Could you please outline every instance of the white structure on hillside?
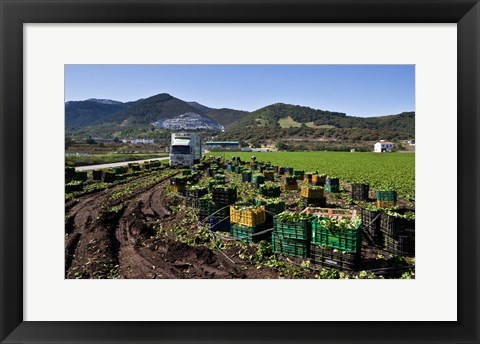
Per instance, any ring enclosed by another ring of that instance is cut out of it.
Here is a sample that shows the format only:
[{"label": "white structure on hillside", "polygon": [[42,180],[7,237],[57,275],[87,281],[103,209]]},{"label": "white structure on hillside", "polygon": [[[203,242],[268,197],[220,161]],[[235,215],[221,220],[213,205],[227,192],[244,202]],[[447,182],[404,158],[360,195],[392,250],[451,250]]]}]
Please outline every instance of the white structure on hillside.
[{"label": "white structure on hillside", "polygon": [[391,152],[393,148],[393,143],[382,140],[380,140],[380,141],[374,144],[374,152],[380,152],[378,153],[385,152]]}]

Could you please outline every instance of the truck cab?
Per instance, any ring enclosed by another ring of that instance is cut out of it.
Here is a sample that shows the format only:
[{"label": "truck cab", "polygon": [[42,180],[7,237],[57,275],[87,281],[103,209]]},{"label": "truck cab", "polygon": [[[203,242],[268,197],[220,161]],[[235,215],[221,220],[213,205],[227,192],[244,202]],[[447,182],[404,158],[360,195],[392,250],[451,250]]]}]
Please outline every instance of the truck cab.
[{"label": "truck cab", "polygon": [[172,137],[170,151],[170,166],[175,167],[179,167],[181,166],[188,167],[192,166],[201,159],[201,151],[200,140],[197,134],[191,133],[172,133]]}]

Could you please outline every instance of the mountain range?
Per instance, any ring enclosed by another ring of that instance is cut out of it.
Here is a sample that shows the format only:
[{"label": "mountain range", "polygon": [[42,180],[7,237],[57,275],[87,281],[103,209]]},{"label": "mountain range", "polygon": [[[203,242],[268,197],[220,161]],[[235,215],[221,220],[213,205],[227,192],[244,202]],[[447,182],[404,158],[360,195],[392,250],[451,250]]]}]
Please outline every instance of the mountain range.
[{"label": "mountain range", "polygon": [[171,130],[200,130],[216,132],[219,139],[231,139],[249,141],[257,140],[282,139],[292,137],[323,137],[344,140],[412,139],[415,134],[415,112],[406,112],[395,115],[368,118],[349,116],[340,112],[313,109],[309,107],[279,103],[273,104],[251,112],[225,108],[218,109],[209,107],[194,101],[184,101],[164,92],[147,98],[129,102],[93,98],[82,101],[69,101],[65,103],[65,124],[67,134],[107,136],[124,136],[141,135],[153,138],[159,136],[164,138],[168,136],[165,132]]}]

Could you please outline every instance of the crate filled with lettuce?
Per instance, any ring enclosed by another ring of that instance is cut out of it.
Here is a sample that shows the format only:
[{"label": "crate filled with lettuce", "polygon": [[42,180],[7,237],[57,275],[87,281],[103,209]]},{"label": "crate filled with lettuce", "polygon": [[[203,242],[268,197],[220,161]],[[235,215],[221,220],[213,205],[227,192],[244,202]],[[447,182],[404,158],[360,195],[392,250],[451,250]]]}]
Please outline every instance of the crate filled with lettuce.
[{"label": "crate filled with lettuce", "polygon": [[279,197],[281,192],[281,188],[280,184],[272,182],[265,182],[264,184],[260,185],[259,190],[260,195],[261,195],[265,197]]},{"label": "crate filled with lettuce", "polygon": [[361,250],[362,240],[362,223],[359,217],[346,218],[339,219],[333,216],[331,217],[327,217],[319,216],[321,217],[316,217],[312,224],[312,235],[311,239],[313,244],[322,245],[344,251],[351,252],[358,252]]},{"label": "crate filled with lettuce", "polygon": [[307,258],[309,253],[309,248],[311,233],[311,227],[313,219],[313,216],[307,214],[288,211],[283,212],[274,216],[273,219],[272,245],[274,252],[301,258]]}]

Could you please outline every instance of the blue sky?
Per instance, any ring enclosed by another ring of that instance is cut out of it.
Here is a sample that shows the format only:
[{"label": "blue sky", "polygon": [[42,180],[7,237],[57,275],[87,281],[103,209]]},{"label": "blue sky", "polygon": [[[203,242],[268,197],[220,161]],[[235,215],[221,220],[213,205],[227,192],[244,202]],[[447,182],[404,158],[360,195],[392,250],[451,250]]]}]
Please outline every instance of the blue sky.
[{"label": "blue sky", "polygon": [[415,65],[410,65],[65,65],[65,101],[98,98],[122,101],[131,101],[152,96],[161,93],[167,93],[186,101],[195,101],[213,108],[225,107],[250,111],[278,102],[306,106],[317,109],[343,112],[348,115],[365,117],[396,114],[415,110]]}]

